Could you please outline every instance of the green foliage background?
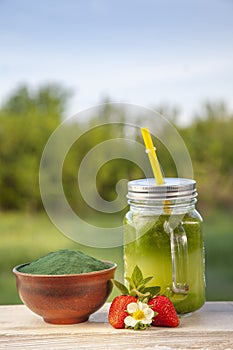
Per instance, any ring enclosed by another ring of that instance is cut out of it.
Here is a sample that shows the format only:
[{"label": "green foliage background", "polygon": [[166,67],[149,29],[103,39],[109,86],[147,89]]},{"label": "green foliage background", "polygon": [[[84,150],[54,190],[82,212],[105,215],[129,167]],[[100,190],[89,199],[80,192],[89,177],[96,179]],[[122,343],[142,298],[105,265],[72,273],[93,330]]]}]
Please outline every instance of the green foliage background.
[{"label": "green foliage background", "polygon": [[[32,231],[38,226],[32,226],[32,218],[41,218],[43,211],[39,188],[39,164],[44,147],[50,135],[61,122],[64,116],[70,93],[60,86],[48,85],[33,91],[24,86],[19,88],[5,101],[0,110],[0,208],[1,216],[0,227],[1,243],[0,268],[1,276],[10,281],[1,288],[0,294],[11,295],[8,290],[12,288],[12,278],[9,266],[15,263],[20,263],[38,256],[42,251],[34,241],[29,239],[32,254],[28,255],[24,249],[27,245],[30,228],[19,227],[19,236],[15,232],[11,232],[4,219],[11,217],[22,226],[22,218],[27,215]],[[175,109],[171,109],[166,106],[159,106],[155,109],[171,120],[184,140],[191,157],[199,193],[198,208],[208,223],[206,228],[207,234],[207,267],[211,264],[216,268],[209,270],[209,285],[218,290],[217,294],[209,291],[209,298],[229,299],[229,289],[233,290],[233,275],[228,266],[232,266],[232,223],[233,199],[232,195],[233,181],[233,149],[232,145],[233,131],[233,113],[222,103],[206,103],[197,115],[193,116],[190,123],[186,126],[180,126],[178,122],[179,112]],[[123,126],[116,130],[108,126],[101,128],[93,128],[88,134],[84,134],[80,142],[72,146],[65,160],[63,171],[63,186],[68,200],[74,211],[93,222],[99,222],[103,225],[108,224],[100,213],[95,212],[85,204],[76,185],[77,166],[88,152],[92,148],[100,142],[124,134]],[[116,196],[115,184],[122,178],[133,179],[144,177],[137,165],[122,159],[116,159],[105,164],[99,172],[97,179],[97,185],[100,195],[107,200],[113,200]],[[67,137],[73,132],[82,131],[84,122],[91,128],[95,120],[105,123],[114,122],[116,113],[124,125],[127,121],[124,111],[120,106],[105,104],[100,115],[92,115],[89,120],[83,121],[67,127]],[[158,140],[154,140],[156,145],[158,154],[166,176],[176,176],[176,169],[169,153]],[[226,287],[222,286],[222,292],[217,287],[218,283],[213,281],[222,277]],[[1,303],[8,302],[15,302],[15,296],[9,299],[3,296]],[[143,127],[143,118],[135,116],[135,122]],[[119,264],[122,258],[120,250],[115,254]],[[121,212],[118,217],[113,216],[115,221],[121,221],[124,213]],[[92,255],[109,255],[99,251],[91,251]],[[61,241],[57,238],[61,246],[75,244]],[[56,247],[55,236],[48,248]],[[134,134],[135,140],[142,142],[140,135]],[[51,227],[44,226],[50,233]],[[12,228],[17,229],[17,222]]]},{"label": "green foliage background", "polygon": [[[0,204],[0,210],[26,210],[30,212],[42,210],[38,181],[40,159],[45,145],[50,135],[61,122],[66,109],[69,93],[60,86],[46,86],[30,92],[27,87],[23,86],[13,93],[5,103],[0,110]],[[232,211],[233,207],[232,191],[233,179],[233,149],[232,145],[233,127],[233,115],[223,103],[215,104],[206,103],[199,115],[196,115],[188,126],[182,127],[176,124],[178,110],[159,107],[154,109],[161,112],[175,124],[189,151],[193,165],[195,178],[198,184],[199,196],[199,205],[205,214],[215,209],[219,208]],[[100,115],[94,115],[87,121],[81,121],[67,127],[67,139],[72,132],[81,131],[84,127],[82,123],[86,122],[90,131],[82,136],[80,141],[72,146],[65,160],[63,171],[63,185],[68,199],[73,207],[84,215],[88,209],[83,204],[81,196],[73,192],[72,183],[76,182],[77,167],[88,151],[100,142],[117,137],[124,134],[124,127],[112,128],[110,124],[100,128],[91,128],[95,121],[106,123],[114,122],[114,117],[117,112],[117,121],[121,120],[123,126],[127,121],[126,116],[121,106],[105,104]],[[115,186],[116,182],[122,178],[133,179],[144,176],[138,166],[122,159],[107,162],[97,178],[97,183],[100,194],[107,200],[112,200],[116,197]],[[159,158],[166,176],[176,176],[176,169],[169,153],[159,141],[155,140]],[[134,122],[143,126],[143,118],[135,116]],[[137,134],[133,136],[137,141],[142,143],[141,136]]]}]

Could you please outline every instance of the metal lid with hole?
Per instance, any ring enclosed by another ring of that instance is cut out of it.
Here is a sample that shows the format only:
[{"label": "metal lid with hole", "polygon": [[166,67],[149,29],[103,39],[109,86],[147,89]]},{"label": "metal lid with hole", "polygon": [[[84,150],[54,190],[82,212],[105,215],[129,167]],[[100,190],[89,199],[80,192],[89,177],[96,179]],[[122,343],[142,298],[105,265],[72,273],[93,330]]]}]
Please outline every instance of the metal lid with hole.
[{"label": "metal lid with hole", "polygon": [[128,182],[128,193],[127,198],[130,200],[158,200],[184,198],[194,198],[197,196],[196,187],[196,181],[191,179],[181,178],[164,178],[164,185],[157,185],[154,178],[147,178],[135,180]]}]

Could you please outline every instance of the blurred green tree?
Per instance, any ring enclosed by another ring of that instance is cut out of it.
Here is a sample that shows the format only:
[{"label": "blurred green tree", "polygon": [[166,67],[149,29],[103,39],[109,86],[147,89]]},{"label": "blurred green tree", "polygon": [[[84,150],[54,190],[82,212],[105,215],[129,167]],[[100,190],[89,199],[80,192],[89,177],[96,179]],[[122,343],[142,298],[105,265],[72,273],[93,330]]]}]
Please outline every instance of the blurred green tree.
[{"label": "blurred green tree", "polygon": [[[40,159],[45,145],[49,137],[62,120],[70,92],[57,85],[48,85],[33,91],[24,86],[19,87],[8,99],[0,110],[0,193],[0,208],[4,210],[13,209],[26,210],[38,210],[42,208],[38,180]],[[233,116],[224,103],[206,103],[200,113],[194,117],[192,123],[184,127],[176,126],[189,150],[192,161],[200,195],[198,203],[204,213],[217,208],[233,209],[232,189],[233,181],[233,149],[232,145],[233,127]],[[63,186],[67,199],[74,210],[88,217],[91,209],[85,204],[77,185],[77,176],[80,164],[89,151],[102,142],[115,138],[130,138],[143,144],[140,131],[132,128],[127,118],[126,112],[121,104],[109,104],[110,100],[105,99],[101,108],[93,112],[88,120],[67,124],[64,136],[64,141],[73,133],[81,135],[69,150],[64,163],[63,174]],[[107,201],[113,201],[116,197],[116,185],[121,178],[130,179],[140,178],[144,175],[137,165],[132,162],[118,158],[103,164],[96,178],[96,185],[100,195]],[[165,146],[158,140],[154,140],[162,167],[166,176],[177,176],[174,162]],[[159,111],[175,125],[179,119],[179,109],[167,106],[160,106],[154,109]],[[143,126],[143,116],[139,115],[132,121]],[[83,128],[83,123],[87,123],[87,127]],[[114,124],[116,120],[118,124]]]},{"label": "blurred green tree", "polygon": [[219,208],[233,210],[232,187],[233,189],[233,149],[232,145],[233,135],[233,114],[227,109],[226,104],[222,103],[206,103],[203,108],[200,114],[196,115],[192,124],[185,128],[179,130],[189,150],[193,164],[196,179],[198,183],[198,187],[200,195],[199,205],[202,205],[202,210],[206,213],[211,210]]},{"label": "blurred green tree", "polygon": [[1,164],[0,171],[0,208],[5,210],[10,209],[21,209],[36,210],[41,207],[41,203],[38,182],[39,164],[43,148],[49,136],[61,121],[66,106],[66,102],[69,95],[68,91],[56,85],[49,85],[32,92],[25,86],[19,87],[8,99],[2,107],[0,111],[0,160]]}]

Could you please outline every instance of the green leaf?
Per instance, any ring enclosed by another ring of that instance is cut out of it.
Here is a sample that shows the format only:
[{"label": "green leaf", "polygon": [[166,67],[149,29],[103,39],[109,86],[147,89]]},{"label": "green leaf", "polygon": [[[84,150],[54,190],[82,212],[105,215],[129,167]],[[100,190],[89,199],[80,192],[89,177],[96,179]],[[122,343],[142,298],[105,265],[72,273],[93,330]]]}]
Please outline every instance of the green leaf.
[{"label": "green leaf", "polygon": [[[125,277],[125,278],[128,283],[128,289],[120,283],[116,287],[121,290],[122,293],[126,295],[130,295],[135,296],[140,300],[145,300],[147,303],[150,298],[151,298],[155,296],[160,292],[160,288],[159,286],[147,287],[145,285],[150,282],[153,278],[153,276],[149,276],[143,279],[143,275],[141,269],[136,265],[133,270],[132,275],[131,277]],[[127,290],[127,294],[126,294],[126,290]]]},{"label": "green leaf", "polygon": [[153,278],[153,276],[149,276],[149,277],[144,278],[141,284],[144,284],[145,285],[150,282]]},{"label": "green leaf", "polygon": [[129,291],[128,291],[127,287],[118,281],[113,279],[112,281],[114,284],[120,291],[123,295],[129,295]]},{"label": "green leaf", "polygon": [[135,286],[131,278],[129,277],[124,278],[126,279],[129,284],[129,290],[131,290],[135,288]]},{"label": "green leaf", "polygon": [[133,271],[132,275],[131,279],[132,277],[132,280],[136,287],[140,284],[141,284],[143,280],[143,276],[141,271],[137,265],[136,265]]},{"label": "green leaf", "polygon": [[142,293],[144,293],[146,287],[145,285],[154,278],[152,277],[148,277],[144,279],[143,279],[140,285],[137,286],[137,289]]},{"label": "green leaf", "polygon": [[138,322],[138,324],[137,322],[133,329],[136,330],[144,330],[148,328],[146,327],[150,327],[149,326],[148,324],[143,324],[142,322]]},{"label": "green leaf", "polygon": [[137,290],[142,293],[143,293],[144,289],[145,289],[145,285],[143,284],[141,284],[137,286]]},{"label": "green leaf", "polygon": [[151,295],[151,297],[153,297],[157,295],[160,291],[161,288],[158,286],[155,286],[151,287],[146,287],[143,292],[145,293],[149,292]]}]

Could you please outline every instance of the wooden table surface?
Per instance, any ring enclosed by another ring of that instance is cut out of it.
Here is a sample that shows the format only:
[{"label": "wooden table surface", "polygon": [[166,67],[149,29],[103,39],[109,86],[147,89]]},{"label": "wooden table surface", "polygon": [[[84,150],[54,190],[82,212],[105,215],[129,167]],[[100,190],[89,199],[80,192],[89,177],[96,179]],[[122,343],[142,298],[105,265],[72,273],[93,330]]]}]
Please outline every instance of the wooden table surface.
[{"label": "wooden table surface", "polygon": [[33,313],[23,305],[0,306],[0,349],[12,350],[37,349],[61,350],[70,349],[130,349],[157,350],[184,349],[233,350],[233,302],[207,302],[203,308],[189,316],[181,317],[181,325],[177,328],[173,328],[151,327],[145,331],[121,330],[117,330],[113,328],[108,324],[107,319],[109,304],[105,304],[104,307],[90,317],[88,322],[72,325],[53,325],[44,322],[42,318]]}]

